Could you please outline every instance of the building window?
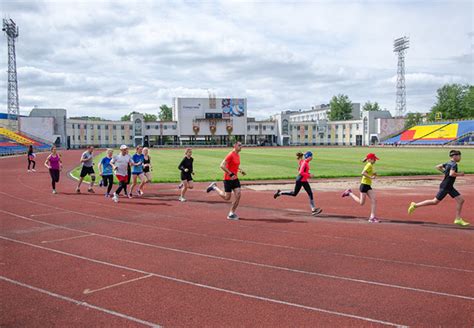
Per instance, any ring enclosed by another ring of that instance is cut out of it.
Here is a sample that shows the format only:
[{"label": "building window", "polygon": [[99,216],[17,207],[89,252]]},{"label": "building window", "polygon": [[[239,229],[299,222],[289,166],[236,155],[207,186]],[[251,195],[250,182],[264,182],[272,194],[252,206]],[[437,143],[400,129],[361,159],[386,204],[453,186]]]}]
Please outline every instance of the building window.
[{"label": "building window", "polygon": [[105,125],[105,130],[109,130],[109,125]]},{"label": "building window", "polygon": [[346,136],[347,135],[343,134],[343,138],[346,138]]},{"label": "building window", "polygon": [[159,125],[155,125],[155,129],[158,130],[159,129]]},{"label": "building window", "polygon": [[91,134],[90,139],[92,142],[94,139],[94,138]]},{"label": "building window", "polygon": [[90,127],[91,130],[95,129],[94,128],[93,124],[91,124]]},{"label": "building window", "polygon": [[255,130],[258,130],[258,126],[255,126]]},{"label": "building window", "polygon": [[177,126],[176,125],[172,125],[172,129],[175,130],[176,130]]},{"label": "building window", "polygon": [[84,124],[84,129],[87,129],[87,124]]},{"label": "building window", "polygon": [[166,125],[163,126],[165,131],[166,129],[167,131],[168,126]]},{"label": "building window", "polygon": [[327,137],[329,140],[331,137],[331,135],[329,133]]},{"label": "building window", "polygon": [[117,126],[115,125],[113,125],[113,130],[116,130],[117,128]]},{"label": "building window", "polygon": [[81,140],[81,136],[79,134],[78,138],[79,142]]},{"label": "building window", "polygon": [[122,135],[121,138],[122,142],[123,141],[125,140],[125,136]]},{"label": "building window", "polygon": [[117,136],[115,134],[113,137],[114,142],[115,141],[117,140]]},{"label": "building window", "polygon": [[128,138],[131,140],[134,138],[131,136]]},{"label": "building window", "polygon": [[274,130],[274,126],[271,126],[271,130],[273,131]]},{"label": "building window", "polygon": [[121,125],[121,130],[125,130],[125,126],[123,125]]},{"label": "building window", "polygon": [[353,136],[351,133],[350,136],[351,140]]},{"label": "building window", "polygon": [[105,140],[108,141],[109,141],[109,136],[105,136]]},{"label": "building window", "polygon": [[146,125],[146,129],[150,130],[148,129],[150,129],[150,125]]},{"label": "building window", "polygon": [[73,134],[72,138],[73,142],[75,140],[75,136]]},{"label": "building window", "polygon": [[99,134],[98,139],[99,140],[101,140],[101,136]]},{"label": "building window", "polygon": [[336,133],[335,138],[338,139],[338,134],[337,135]]},{"label": "building window", "polygon": [[72,125],[72,129],[75,129],[75,125],[73,123]]},{"label": "building window", "polygon": [[266,131],[266,126],[263,126],[263,130]]},{"label": "building window", "polygon": [[356,129],[359,130],[359,124],[356,124]]},{"label": "building window", "polygon": [[249,124],[247,128],[248,130],[249,132],[251,128],[251,127]]}]

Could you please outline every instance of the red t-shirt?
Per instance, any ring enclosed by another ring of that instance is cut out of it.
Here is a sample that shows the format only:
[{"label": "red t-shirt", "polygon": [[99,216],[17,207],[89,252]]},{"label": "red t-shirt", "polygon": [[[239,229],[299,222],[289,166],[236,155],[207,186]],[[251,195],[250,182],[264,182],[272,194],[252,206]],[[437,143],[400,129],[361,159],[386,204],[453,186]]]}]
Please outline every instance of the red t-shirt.
[{"label": "red t-shirt", "polygon": [[[240,156],[237,152],[231,151],[225,158],[226,164],[227,162],[226,168],[231,172],[237,177],[238,171],[240,164]],[[224,175],[224,180],[232,180],[230,176],[225,172]]]}]

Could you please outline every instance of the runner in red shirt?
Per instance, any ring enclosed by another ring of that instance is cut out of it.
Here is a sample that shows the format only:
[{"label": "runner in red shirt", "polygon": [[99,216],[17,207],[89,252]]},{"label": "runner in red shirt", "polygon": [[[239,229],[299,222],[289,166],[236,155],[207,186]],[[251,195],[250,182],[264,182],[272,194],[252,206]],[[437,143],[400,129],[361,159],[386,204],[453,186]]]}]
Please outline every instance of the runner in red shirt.
[{"label": "runner in red shirt", "polygon": [[224,191],[218,188],[215,182],[212,182],[207,189],[208,193],[214,190],[225,200],[231,200],[232,191],[234,194],[234,198],[231,209],[226,219],[233,220],[239,220],[239,217],[235,213],[240,201],[241,193],[241,187],[240,182],[238,178],[238,172],[242,173],[242,175],[247,175],[240,167],[240,153],[242,146],[241,142],[235,142],[233,149],[225,158],[221,163],[220,167],[224,172]]}]

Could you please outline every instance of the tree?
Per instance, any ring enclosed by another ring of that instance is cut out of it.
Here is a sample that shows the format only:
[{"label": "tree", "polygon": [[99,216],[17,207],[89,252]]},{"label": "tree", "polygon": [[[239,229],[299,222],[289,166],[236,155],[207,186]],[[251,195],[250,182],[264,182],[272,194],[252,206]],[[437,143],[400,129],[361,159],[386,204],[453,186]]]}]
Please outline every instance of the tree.
[{"label": "tree", "polygon": [[144,121],[147,122],[153,122],[157,121],[157,115],[145,113],[144,116]]},{"label": "tree", "polygon": [[363,109],[365,111],[380,111],[380,107],[378,103],[376,102],[372,103],[369,101],[368,101],[364,104]]},{"label": "tree", "polygon": [[405,129],[407,129],[419,124],[422,122],[422,114],[420,113],[408,113],[406,116],[405,125]]},{"label": "tree", "polygon": [[329,118],[331,121],[344,120],[348,120],[352,119],[352,104],[347,95],[340,94],[337,96],[333,96],[330,102]]},{"label": "tree", "polygon": [[168,105],[164,104],[160,106],[160,112],[158,116],[161,122],[162,121],[171,121],[172,119],[172,108],[167,106]]},{"label": "tree", "polygon": [[429,120],[434,120],[437,113],[441,113],[443,120],[470,118],[474,117],[474,87],[470,85],[451,84],[447,84],[437,90],[437,103],[432,108],[429,115]]},{"label": "tree", "polygon": [[130,121],[131,119],[131,115],[134,114],[138,114],[138,112],[134,111],[133,110],[130,114],[122,116],[121,119],[121,121]]}]

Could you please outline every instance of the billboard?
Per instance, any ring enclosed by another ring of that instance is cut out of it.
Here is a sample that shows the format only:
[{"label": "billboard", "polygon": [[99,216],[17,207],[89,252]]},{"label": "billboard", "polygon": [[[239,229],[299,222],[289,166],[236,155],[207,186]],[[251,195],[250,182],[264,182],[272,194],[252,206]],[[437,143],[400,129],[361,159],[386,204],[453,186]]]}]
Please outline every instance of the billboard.
[{"label": "billboard", "polygon": [[221,106],[222,110],[223,118],[230,118],[231,116],[240,117],[245,115],[245,100],[243,99],[232,99],[224,98],[221,102]]}]

